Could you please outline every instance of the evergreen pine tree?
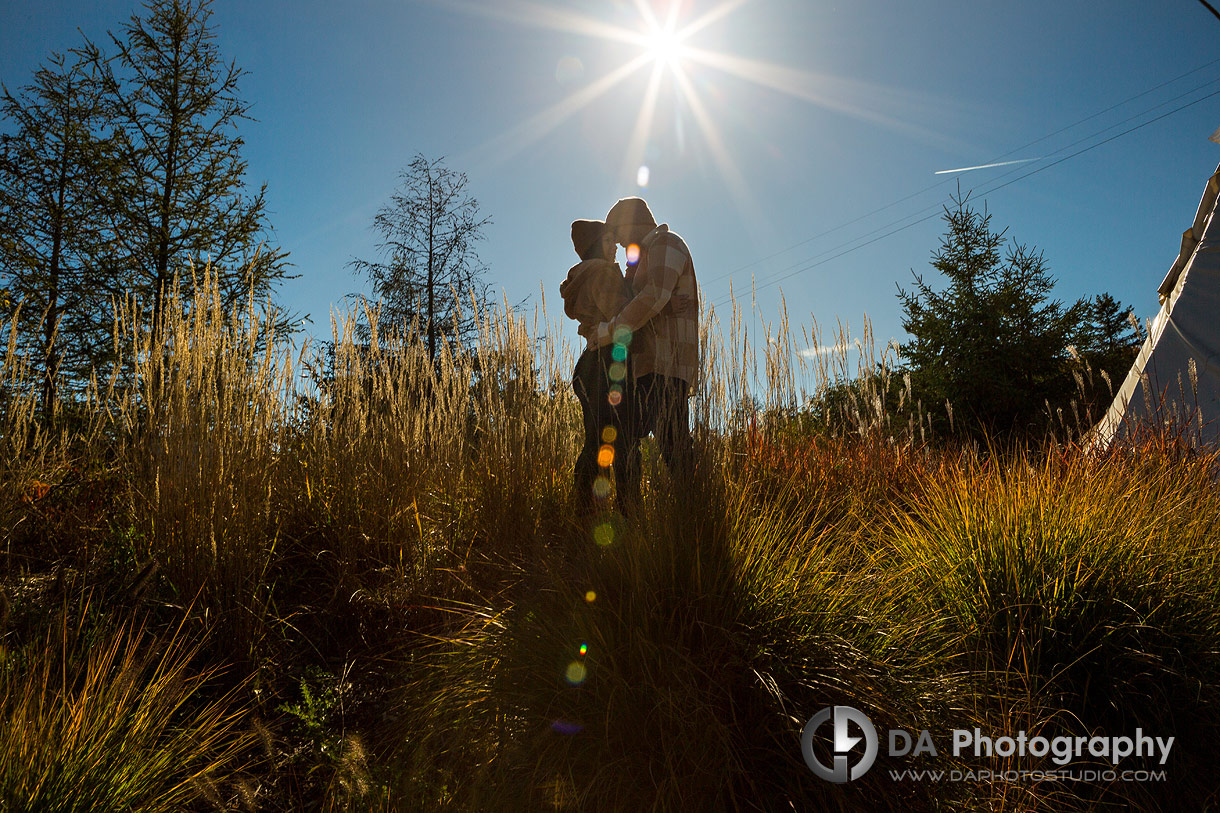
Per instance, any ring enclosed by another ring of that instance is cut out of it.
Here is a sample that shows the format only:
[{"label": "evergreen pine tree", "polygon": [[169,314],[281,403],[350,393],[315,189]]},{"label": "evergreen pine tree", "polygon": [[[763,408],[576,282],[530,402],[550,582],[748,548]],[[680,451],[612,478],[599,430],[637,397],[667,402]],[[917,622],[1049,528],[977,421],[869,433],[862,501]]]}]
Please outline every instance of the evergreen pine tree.
[{"label": "evergreen pine tree", "polygon": [[1082,394],[1096,418],[1098,411],[1106,407],[1123,381],[1134,361],[1143,340],[1143,333],[1132,311],[1106,292],[1088,301],[1086,321],[1077,340],[1078,356],[1087,369],[1080,372]]},{"label": "evergreen pine tree", "polygon": [[992,231],[990,214],[973,210],[959,194],[943,216],[949,228],[932,260],[932,266],[948,280],[948,288],[938,291],[916,274],[913,291],[898,290],[904,314],[903,326],[912,337],[900,350],[912,373],[914,394],[932,411],[949,401],[955,427],[971,434],[999,437],[1030,434],[1046,427],[1047,404],[1060,404],[1071,395],[1072,379],[1066,370],[1067,348],[1087,314],[1084,300],[1069,306],[1050,298],[1054,284],[1042,254],[1019,244],[1008,247],[1004,231]]}]

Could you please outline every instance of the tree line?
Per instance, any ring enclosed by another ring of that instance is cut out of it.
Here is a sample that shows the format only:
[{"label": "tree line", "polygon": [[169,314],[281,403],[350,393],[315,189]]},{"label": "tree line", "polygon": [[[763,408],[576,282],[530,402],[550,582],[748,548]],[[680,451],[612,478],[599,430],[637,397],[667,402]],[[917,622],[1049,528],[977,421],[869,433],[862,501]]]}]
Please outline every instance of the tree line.
[{"label": "tree line", "polygon": [[266,187],[248,188],[239,125],[250,118],[250,106],[238,93],[244,71],[221,58],[207,0],[151,0],[103,44],[85,38],[77,47],[50,56],[27,85],[14,91],[3,85],[0,108],[11,129],[0,140],[0,276],[3,305],[19,333],[37,348],[30,360],[42,384],[42,409],[49,415],[58,397],[87,383],[92,370],[115,361],[114,305],[130,295],[148,309],[153,330],[159,330],[175,275],[189,275],[189,263],[210,263],[226,306],[251,296],[262,302],[287,275],[287,254],[267,239]]},{"label": "tree line", "polygon": [[[114,327],[114,307],[129,297],[147,312],[152,331],[160,330],[172,284],[178,279],[189,289],[193,268],[209,263],[226,311],[249,298],[267,306],[281,329],[293,320],[272,301],[277,288],[288,277],[287,253],[267,237],[266,186],[249,187],[240,126],[253,118],[238,88],[246,72],[221,57],[208,0],[151,0],[102,45],[87,39],[65,53],[53,53],[25,86],[14,91],[0,85],[0,109],[9,131],[0,136],[0,311],[12,321],[41,386],[41,412],[49,417],[60,400],[87,385],[93,370],[110,368],[120,350]],[[400,175],[400,186],[374,219],[380,259],[351,261],[349,268],[368,279],[378,304],[364,311],[377,314],[380,329],[413,330],[435,359],[442,344],[471,345],[478,332],[475,315],[486,307],[488,290],[476,248],[489,221],[468,191],[467,175],[447,168],[443,160],[416,155]],[[366,339],[371,325],[360,324]]]}]

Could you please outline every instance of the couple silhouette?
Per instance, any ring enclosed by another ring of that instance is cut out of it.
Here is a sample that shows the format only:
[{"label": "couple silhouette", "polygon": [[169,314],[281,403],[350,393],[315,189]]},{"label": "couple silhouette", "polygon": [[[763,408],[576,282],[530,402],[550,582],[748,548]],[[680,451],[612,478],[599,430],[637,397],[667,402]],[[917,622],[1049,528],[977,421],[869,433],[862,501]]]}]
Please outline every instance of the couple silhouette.
[{"label": "couple silhouette", "polygon": [[[640,440],[654,433],[664,461],[675,479],[689,476],[692,452],[688,400],[697,382],[699,362],[699,301],[693,261],[686,243],[665,224],[658,225],[647,203],[637,196],[617,200],[604,220],[575,220],[571,227],[572,243],[581,261],[570,269],[560,289],[566,315],[579,322],[578,332],[587,343],[574,368],[572,384],[583,413],[584,442],[574,468],[573,503],[577,517],[590,517],[607,509],[612,492],[620,512],[633,513],[640,500]],[[625,269],[616,262],[618,246],[625,248]]]}]

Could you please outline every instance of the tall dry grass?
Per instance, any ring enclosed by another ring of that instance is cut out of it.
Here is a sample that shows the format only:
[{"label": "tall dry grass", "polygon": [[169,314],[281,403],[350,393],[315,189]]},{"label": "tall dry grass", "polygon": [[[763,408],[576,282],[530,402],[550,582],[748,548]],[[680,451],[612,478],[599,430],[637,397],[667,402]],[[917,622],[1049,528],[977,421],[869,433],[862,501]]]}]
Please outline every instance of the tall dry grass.
[{"label": "tall dry grass", "polygon": [[[259,716],[264,777],[244,803],[289,809],[771,809],[1062,810],[1110,802],[1167,810],[1206,803],[1210,789],[1188,779],[1219,732],[1214,462],[1196,454],[1142,447],[1098,459],[1061,444],[1021,455],[958,447],[930,437],[927,405],[915,403],[890,348],[875,349],[866,323],[858,347],[845,324],[826,340],[813,329],[797,337],[784,313],[752,338],[742,311],[704,320],[702,384],[692,403],[698,457],[692,478],[674,482],[647,442],[645,502],[638,516],[573,521],[568,492],[582,424],[568,382],[575,353],[555,340],[557,327],[503,308],[480,314],[481,340],[465,351],[447,342],[432,360],[410,325],[381,325],[376,309],[335,316],[330,345],[288,341],[256,301],[226,312],[207,269],[174,297],[159,336],[133,303],[116,316],[120,363],[89,388],[72,424],[50,432],[39,415],[15,333],[4,356],[0,517],[6,540],[4,642],[25,641],[54,608],[102,595],[114,636],[137,608],[164,632],[189,623],[209,632],[196,658],[227,673]],[[1137,724],[1176,732],[1203,756],[1181,758],[1172,787],[1033,789],[992,782],[970,787],[889,782],[887,759],[848,788],[821,784],[803,767],[799,731],[815,710],[835,703],[859,706],[881,727],[1123,731]],[[34,696],[40,669],[11,660],[12,696]],[[216,747],[246,742],[235,728]]]}]

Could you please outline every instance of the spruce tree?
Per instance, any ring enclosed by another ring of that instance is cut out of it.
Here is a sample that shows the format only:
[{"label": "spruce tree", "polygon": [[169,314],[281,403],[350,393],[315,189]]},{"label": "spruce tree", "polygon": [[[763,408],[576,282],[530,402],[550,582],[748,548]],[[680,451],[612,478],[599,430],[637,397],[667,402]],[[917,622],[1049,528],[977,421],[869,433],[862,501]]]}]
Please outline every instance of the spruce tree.
[{"label": "spruce tree", "polygon": [[1134,361],[1144,337],[1139,323],[1131,309],[1123,305],[1108,293],[1101,293],[1087,302],[1087,318],[1077,339],[1077,355],[1080,361],[1081,395],[1095,418],[1105,409],[1125,378]]},{"label": "spruce tree", "polygon": [[1059,405],[1071,396],[1072,379],[1066,368],[1067,349],[1087,316],[1087,303],[1082,300],[1070,306],[1051,298],[1054,283],[1041,253],[1020,244],[1009,245],[1004,232],[992,230],[990,213],[973,210],[959,194],[943,214],[948,228],[931,266],[945,277],[949,286],[937,291],[917,274],[913,291],[898,290],[904,314],[903,327],[913,337],[900,350],[912,374],[914,394],[928,409],[937,410],[949,401],[942,423],[978,436],[1028,436],[1044,429],[1048,418],[1047,404]]}]

